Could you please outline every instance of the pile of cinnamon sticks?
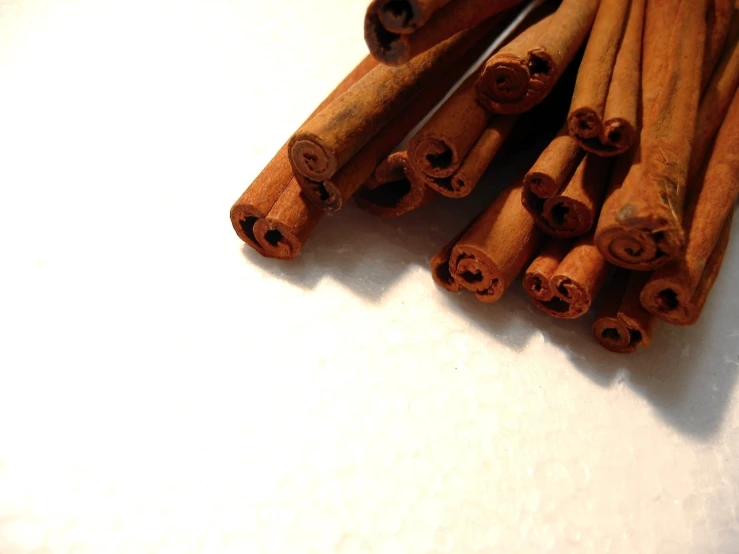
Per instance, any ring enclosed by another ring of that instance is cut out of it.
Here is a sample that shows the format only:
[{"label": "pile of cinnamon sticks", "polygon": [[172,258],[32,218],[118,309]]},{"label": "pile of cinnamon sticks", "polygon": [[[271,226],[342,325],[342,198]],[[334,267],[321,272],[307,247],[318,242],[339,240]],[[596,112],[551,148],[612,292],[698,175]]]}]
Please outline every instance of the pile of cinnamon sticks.
[{"label": "pile of cinnamon sticks", "polygon": [[495,302],[522,276],[523,287],[536,307],[556,318],[580,318],[597,305],[593,335],[606,349],[627,353],[649,344],[657,319],[681,326],[696,323],[720,269],[729,239],[739,180],[739,0],[373,0],[363,24],[370,55],[345,78],[289,140],[231,208],[231,222],[240,238],[262,255],[285,260],[297,256],[325,211],[340,210],[352,197],[361,208],[382,217],[399,217],[441,196],[459,198],[472,194],[493,160],[535,133],[549,139],[534,164],[431,258],[431,275],[440,286],[452,292],[469,290],[482,302]]}]

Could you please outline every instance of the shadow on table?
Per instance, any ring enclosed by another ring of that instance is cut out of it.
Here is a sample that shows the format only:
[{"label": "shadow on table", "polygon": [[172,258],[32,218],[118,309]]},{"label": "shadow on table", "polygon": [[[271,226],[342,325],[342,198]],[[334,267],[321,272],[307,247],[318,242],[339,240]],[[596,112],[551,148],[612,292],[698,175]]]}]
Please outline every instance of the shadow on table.
[{"label": "shadow on table", "polygon": [[[600,386],[610,387],[617,381],[626,381],[631,388],[648,399],[663,419],[680,432],[707,439],[719,429],[733,393],[739,369],[739,323],[736,319],[739,301],[729,289],[729,276],[739,273],[739,244],[734,241],[726,257],[726,263],[705,311],[711,314],[694,327],[680,328],[659,324],[651,347],[630,355],[619,355],[606,351],[591,338],[591,318],[585,317],[575,321],[555,320],[532,306],[518,283],[495,305],[481,304],[469,293],[451,294],[438,290],[446,298],[450,310],[457,311],[510,348],[521,351],[536,333],[542,332],[549,341],[563,349],[577,370]],[[376,304],[408,271],[427,270],[430,258],[480,210],[488,205],[503,183],[510,182],[529,160],[520,159],[499,170],[495,167],[473,194],[462,200],[436,199],[428,205],[401,218],[385,220],[373,217],[351,205],[340,212],[325,217],[298,258],[288,263],[264,258],[244,246],[244,255],[253,263],[276,276],[304,289],[313,289],[323,278],[328,278],[368,301]],[[735,330],[725,328],[727,321]]]}]

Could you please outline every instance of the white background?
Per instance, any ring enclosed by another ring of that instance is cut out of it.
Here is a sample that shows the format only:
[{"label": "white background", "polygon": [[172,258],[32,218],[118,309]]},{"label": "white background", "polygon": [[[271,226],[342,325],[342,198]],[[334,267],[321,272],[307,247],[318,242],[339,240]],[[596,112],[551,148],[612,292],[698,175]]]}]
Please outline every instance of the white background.
[{"label": "white background", "polygon": [[498,305],[484,306],[469,295],[452,296],[434,287],[427,270],[428,259],[491,195],[490,185],[465,202],[439,202],[397,221],[376,220],[352,207],[323,221],[301,257],[290,263],[266,260],[243,248],[229,224],[228,208],[307,114],[363,55],[362,18],[366,1],[138,0],[0,0],[0,550],[1,554],[430,553],[488,554],[496,552],[739,552],[739,493],[738,308],[739,240],[733,243],[702,322],[692,329],[659,328],[652,349],[627,358],[606,352],[591,341],[588,321],[557,323],[531,308],[517,286]]}]

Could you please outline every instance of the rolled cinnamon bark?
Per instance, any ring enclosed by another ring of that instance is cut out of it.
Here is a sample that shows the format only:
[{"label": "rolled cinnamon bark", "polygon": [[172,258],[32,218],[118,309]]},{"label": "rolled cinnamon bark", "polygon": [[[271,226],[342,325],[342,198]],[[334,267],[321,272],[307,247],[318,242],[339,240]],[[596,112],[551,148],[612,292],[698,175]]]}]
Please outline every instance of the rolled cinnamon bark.
[{"label": "rolled cinnamon bark", "polygon": [[265,218],[258,219],[254,224],[253,231],[257,241],[262,246],[264,256],[286,260],[293,259],[301,252],[311,233],[323,215],[323,210],[311,202],[303,195],[297,181],[293,180],[280,196]]},{"label": "rolled cinnamon bark", "polygon": [[525,198],[530,194],[542,198],[550,198],[554,196],[565,186],[584,157],[584,152],[570,135],[566,124],[542,153],[524,178]]},{"label": "rolled cinnamon bark", "polygon": [[588,153],[583,159],[564,189],[558,194],[544,201],[541,211],[536,220],[542,230],[549,235],[560,238],[572,238],[582,236],[591,230],[598,217],[606,190],[611,167],[610,161]]},{"label": "rolled cinnamon bark", "polygon": [[[644,126],[635,161],[619,190],[609,197],[602,211],[595,240],[601,251],[611,263],[628,269],[653,270],[681,257],[684,246],[682,211],[695,130],[700,90],[700,78],[705,40],[705,16],[706,0],[666,0],[658,2],[650,1],[647,6],[644,46],[645,69],[643,76],[644,98],[655,98],[653,104],[644,103]],[[666,3],[675,8],[671,13],[671,25],[665,25],[664,20],[654,21],[655,15],[660,15]],[[668,44],[664,62],[652,60],[655,54],[664,54],[664,43]],[[648,73],[646,67],[659,67],[663,68],[659,74]]]},{"label": "rolled cinnamon bark", "polygon": [[708,83],[718,60],[725,45],[730,26],[730,22],[735,11],[735,4],[736,0],[709,0],[708,4],[707,25],[706,42],[701,82],[703,90]]},{"label": "rolled cinnamon bark", "polygon": [[[489,59],[477,82],[478,97],[483,106],[494,113],[519,114],[529,110],[546,97],[574,57],[590,30],[598,8],[599,0],[563,0],[556,12],[546,16],[532,25]],[[545,4],[546,9],[551,5]]]},{"label": "rolled cinnamon bark", "polygon": [[[234,230],[243,241],[261,254],[265,254],[263,247],[258,242],[254,233],[254,225],[260,219],[266,217],[282,193],[288,186],[293,179],[293,175],[288,156],[288,147],[287,142],[262,171],[231,208],[230,216]],[[309,120],[364,77],[367,73],[377,66],[377,62],[369,55],[353,69],[336,88],[329,94],[308,119]]]},{"label": "rolled cinnamon bark", "polygon": [[605,348],[617,353],[634,353],[639,346],[649,347],[656,319],[642,307],[639,301],[639,294],[644,283],[648,277],[649,273],[629,272],[619,268],[614,274],[607,289],[607,294],[601,306],[596,320],[593,326],[593,333],[597,341]]},{"label": "rolled cinnamon bark", "polygon": [[450,0],[378,0],[377,2],[373,2],[377,16],[386,30],[391,33],[407,34],[415,31],[426,23],[435,11],[452,1]]},{"label": "rolled cinnamon bark", "polygon": [[430,189],[419,178],[412,178],[411,169],[408,165],[408,156],[406,151],[392,153],[382,162],[377,167],[370,178],[357,193],[355,197],[356,202],[359,207],[379,217],[399,217],[424,205],[438,195]]},{"label": "rolled cinnamon bark", "polygon": [[646,0],[602,0],[580,68],[568,120],[569,132],[585,150],[601,156],[615,156],[628,151],[634,143],[637,135],[637,118],[641,68],[642,37]]},{"label": "rolled cinnamon bark", "polygon": [[685,221],[687,241],[684,259],[667,266],[654,273],[641,294],[641,302],[649,312],[666,321],[678,325],[691,325],[698,320],[706,297],[719,270],[728,241],[734,205],[739,191],[739,94],[736,94],[716,140],[715,145],[704,171],[691,190]]},{"label": "rolled cinnamon bark", "polygon": [[691,162],[689,174],[691,178],[697,176],[705,161],[706,156],[725,117],[739,84],[739,10],[734,13],[724,48],[719,57],[714,71],[701,99],[698,115],[693,150],[691,154]]},{"label": "rolled cinnamon bark", "polygon": [[[415,58],[461,31],[472,28],[493,17],[523,2],[525,0],[454,0],[434,12],[428,21],[411,33],[396,33],[386,28],[378,14],[378,6],[380,2],[376,0],[370,4],[365,17],[364,30],[365,40],[372,55],[383,64],[394,66],[400,66],[409,62]],[[510,18],[512,14],[506,12],[501,20]]]},{"label": "rolled cinnamon bark", "polygon": [[433,280],[440,286],[450,292],[459,292],[462,288],[459,282],[450,270],[450,260],[453,249],[473,224],[474,220],[453,238],[436,254],[430,259],[430,267]]},{"label": "rolled cinnamon bark", "polygon": [[452,276],[463,287],[475,293],[481,302],[491,303],[500,299],[505,291],[535,253],[540,241],[540,234],[531,215],[524,209],[521,203],[522,183],[519,181],[502,192],[489,208],[480,215],[469,229],[453,248],[449,265]]},{"label": "rolled cinnamon bark", "polygon": [[[567,244],[556,240],[534,261],[527,271],[524,280],[524,287],[538,308],[551,316],[564,319],[574,319],[582,316],[589,310],[607,275],[609,266],[594,244],[592,234],[577,240],[568,252],[562,257],[562,253]],[[543,287],[543,279],[549,277],[548,286]],[[538,283],[542,283],[541,289],[537,290]],[[551,269],[558,260],[557,268]]]},{"label": "rolled cinnamon bark", "polygon": [[[307,196],[314,202],[331,211],[339,210],[371,176],[375,169],[439,102],[487,47],[490,35],[486,35],[476,43],[472,45],[453,62],[447,68],[445,72],[438,74],[432,85],[423,90],[419,90],[402,112],[373,136],[368,143],[330,178],[322,180],[312,180],[296,172],[296,179]],[[417,60],[427,58],[426,54]],[[493,29],[492,33],[497,33],[497,29]]]}]

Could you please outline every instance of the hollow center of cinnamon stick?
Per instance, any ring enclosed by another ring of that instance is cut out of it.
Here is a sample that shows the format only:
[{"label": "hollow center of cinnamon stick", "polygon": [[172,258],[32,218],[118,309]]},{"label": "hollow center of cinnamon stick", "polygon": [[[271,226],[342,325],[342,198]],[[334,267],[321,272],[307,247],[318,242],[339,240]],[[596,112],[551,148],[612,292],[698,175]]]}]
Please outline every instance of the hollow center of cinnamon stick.
[{"label": "hollow center of cinnamon stick", "polygon": [[528,65],[529,73],[533,76],[539,74],[550,74],[551,68],[549,61],[545,58],[532,53],[529,58]]},{"label": "hollow center of cinnamon stick", "polygon": [[616,328],[607,328],[602,331],[601,335],[603,339],[608,340],[615,342],[619,342],[621,339],[621,335]]},{"label": "hollow center of cinnamon stick", "polygon": [[660,311],[664,311],[666,312],[675,310],[679,307],[678,294],[673,290],[669,288],[661,291],[660,292],[657,297],[657,304]]},{"label": "hollow center of cinnamon stick", "polygon": [[386,21],[391,21],[397,25],[401,26],[405,26],[409,24],[413,17],[413,12],[412,8],[407,0],[391,0],[385,3],[383,10]]},{"label": "hollow center of cinnamon stick", "polygon": [[387,208],[395,208],[405,196],[409,194],[411,190],[411,184],[409,180],[405,179],[394,181],[393,182],[385,183],[371,189],[366,189],[362,191],[362,197],[368,202],[377,206]]},{"label": "hollow center of cinnamon stick", "polygon": [[537,276],[533,276],[533,287],[536,292],[541,292],[543,288],[543,283],[541,277]]},{"label": "hollow center of cinnamon stick", "polygon": [[445,169],[449,167],[453,161],[453,154],[451,150],[447,148],[438,154],[434,154],[430,153],[426,155],[426,159],[433,168],[440,169]]},{"label": "hollow center of cinnamon stick", "polygon": [[391,52],[396,42],[400,37],[401,35],[388,31],[385,27],[377,18],[374,27],[374,33],[380,48],[385,53]]},{"label": "hollow center of cinnamon stick", "polygon": [[273,247],[277,247],[284,237],[280,231],[276,229],[273,229],[266,232],[264,237],[267,242]]},{"label": "hollow center of cinnamon stick", "polygon": [[643,337],[642,333],[638,330],[633,329],[629,329],[630,340],[629,345],[631,346],[636,345],[642,342]]},{"label": "hollow center of cinnamon stick", "polygon": [[565,224],[566,218],[570,211],[566,205],[560,203],[556,203],[552,208],[551,213],[551,218],[554,224],[561,226]]},{"label": "hollow center of cinnamon stick", "polygon": [[476,272],[469,271],[465,271],[460,275],[463,279],[469,283],[478,283],[482,281],[483,275],[481,271],[474,271]]},{"label": "hollow center of cinnamon stick", "polygon": [[542,302],[545,307],[550,310],[559,313],[568,313],[571,307],[569,303],[557,297],[555,297],[550,300]]},{"label": "hollow center of cinnamon stick", "polygon": [[250,216],[240,220],[239,224],[245,234],[252,242],[257,243],[257,240],[254,231],[254,226],[258,220],[258,217]]},{"label": "hollow center of cinnamon stick", "polygon": [[454,282],[454,278],[452,277],[450,269],[448,263],[443,263],[436,267],[436,274],[440,281],[449,285],[450,285]]}]

